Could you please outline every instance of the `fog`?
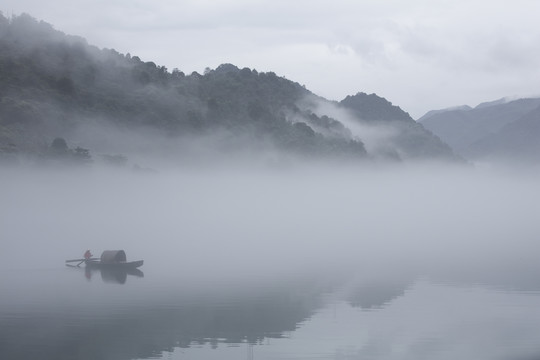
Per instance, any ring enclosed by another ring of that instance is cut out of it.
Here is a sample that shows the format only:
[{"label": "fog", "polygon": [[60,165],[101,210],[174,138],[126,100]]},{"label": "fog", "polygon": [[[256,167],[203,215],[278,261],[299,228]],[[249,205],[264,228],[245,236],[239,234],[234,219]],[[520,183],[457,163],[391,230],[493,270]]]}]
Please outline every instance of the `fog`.
[{"label": "fog", "polygon": [[339,106],[335,103],[322,100],[314,96],[309,96],[299,103],[300,107],[310,108],[319,116],[327,115],[332,118],[337,119],[348,129],[349,129],[354,137],[361,140],[364,144],[369,154],[376,157],[386,154],[392,149],[399,149],[399,147],[395,142],[395,137],[402,131],[399,127],[399,123],[388,122],[384,123],[379,122],[369,121],[371,119],[360,119],[355,115],[349,109]]},{"label": "fog", "polygon": [[501,264],[531,260],[538,249],[540,194],[537,189],[538,173],[530,173],[525,176],[465,167],[456,167],[399,165],[390,167],[369,167],[313,166],[268,170],[240,168],[165,170],[154,173],[138,173],[100,168],[69,170],[2,169],[0,217],[3,260],[0,267],[4,269],[51,269],[62,267],[65,259],[80,257],[87,248],[98,255],[105,249],[125,249],[130,260],[144,259],[146,270],[172,272],[178,275],[211,279],[285,275],[314,272],[348,271],[354,268],[365,275],[407,269],[428,273],[444,267],[461,271],[466,268],[496,268]]},{"label": "fog", "polygon": [[[0,231],[2,259],[0,263],[0,357],[108,359],[157,358],[177,347],[196,358],[205,354],[201,344],[261,344],[272,339],[272,346],[257,346],[256,353],[282,349],[290,351],[333,351],[343,346],[353,360],[370,354],[378,358],[402,358],[402,352],[389,354],[387,349],[405,349],[412,359],[425,352],[445,358],[423,340],[434,338],[455,357],[483,354],[504,336],[504,355],[529,354],[534,348],[515,349],[515,344],[536,339],[534,296],[540,289],[537,260],[540,204],[539,173],[520,174],[463,166],[419,165],[310,165],[281,168],[251,168],[237,163],[233,166],[169,168],[154,172],[134,172],[126,168],[39,168],[0,168]],[[81,258],[87,248],[99,257],[102,250],[124,249],[129,260],[144,259],[141,276],[123,276],[63,266],[66,259]],[[228,353],[236,348],[224,346],[207,358],[239,358]],[[508,328],[508,322],[520,329],[530,326],[517,341]],[[469,319],[488,340],[477,334],[470,336]],[[324,304],[329,294],[339,300],[334,307]],[[401,328],[405,344],[393,336]],[[291,342],[286,339],[287,332],[295,332]]]},{"label": "fog", "polygon": [[266,167],[271,163],[286,165],[297,156],[278,149],[271,141],[263,141],[255,139],[247,133],[236,133],[223,129],[216,129],[211,132],[200,134],[193,134],[171,135],[162,130],[143,126],[128,128],[115,125],[105,119],[100,118],[87,119],[65,136],[75,146],[80,146],[91,149],[93,158],[98,165],[103,165],[103,155],[120,155],[126,158],[128,167],[137,166],[150,170],[165,170],[191,168],[189,169],[227,168],[239,166],[249,169],[253,167]]}]

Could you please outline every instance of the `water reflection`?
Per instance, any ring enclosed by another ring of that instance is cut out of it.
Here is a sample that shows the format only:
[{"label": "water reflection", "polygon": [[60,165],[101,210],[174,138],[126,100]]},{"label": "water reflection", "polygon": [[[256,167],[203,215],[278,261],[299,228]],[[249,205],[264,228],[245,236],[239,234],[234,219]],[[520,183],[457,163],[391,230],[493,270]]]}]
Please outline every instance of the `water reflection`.
[{"label": "water reflection", "polygon": [[[367,311],[351,304],[345,291],[345,299],[337,297],[319,309],[288,338],[275,339],[255,345],[248,350],[248,357],[260,360],[302,358],[341,359],[357,360],[364,359],[446,359],[454,358],[475,359],[540,359],[540,346],[537,341],[540,331],[540,294],[533,292],[507,291],[495,290],[478,284],[465,286],[436,284],[417,278],[402,292],[403,286],[398,285],[392,293],[401,295],[381,296],[379,301]],[[227,360],[244,358],[245,349],[222,347],[212,352],[207,346],[174,351],[165,358],[173,359],[196,358],[208,360],[214,359]],[[386,282],[380,288],[391,289]],[[356,287],[362,291],[368,287]]]},{"label": "water reflection", "polygon": [[110,283],[125,284],[127,279],[128,275],[138,277],[144,277],[144,273],[138,269],[97,269],[85,268],[85,274],[86,278],[90,280],[93,274],[99,272],[103,281],[103,282]]},{"label": "water reflection", "polygon": [[[501,287],[512,277],[510,273],[498,283],[481,284],[476,281],[485,275],[470,271],[471,282],[454,274],[433,273],[431,277],[388,273],[339,278],[328,280],[318,276],[233,283],[190,281],[166,274],[141,281],[124,281],[129,274],[90,273],[91,277],[100,276],[103,281],[81,281],[78,270],[65,268],[65,272],[40,273],[39,280],[32,271],[17,274],[18,283],[9,287],[0,283],[3,296],[0,300],[0,359],[144,359],[148,358],[201,359],[284,359],[298,356],[331,359],[416,359],[473,358],[477,359],[524,358],[540,353],[540,349],[535,340],[540,334],[540,295],[535,291],[537,282],[530,282],[520,290]],[[37,283],[46,283],[56,290],[54,295],[44,293]],[[125,284],[121,287],[104,285],[109,280]]]},{"label": "water reflection", "polygon": [[351,306],[356,307],[366,310],[373,309],[379,309],[383,308],[399,297],[404,296],[406,290],[414,283],[414,279],[407,280],[387,280],[379,282],[373,282],[358,284],[351,288],[348,292],[346,299]]},{"label": "water reflection", "polygon": [[84,277],[90,282],[99,272],[100,277],[104,283],[125,284],[127,280],[128,276],[132,276],[140,278],[144,277],[144,273],[140,270],[135,268],[100,268],[84,267],[69,265],[65,265],[74,271],[79,271],[84,273]]},{"label": "water reflection", "polygon": [[[22,270],[0,275],[0,359],[144,359],[148,358],[201,359],[284,359],[294,357],[334,359],[419,359],[473,358],[477,359],[526,358],[540,353],[536,340],[540,335],[540,305],[539,282],[534,275],[540,270],[534,261],[522,261],[506,267],[494,265],[451,267],[412,267],[387,269],[383,266],[326,277],[321,273],[294,277],[252,277],[224,280],[215,274],[207,278],[176,271],[157,271],[152,267],[143,281],[132,281],[143,273],[111,272],[103,269],[67,268],[52,271]],[[80,281],[87,275],[92,281]],[[108,286],[110,282],[123,286]]]},{"label": "water reflection", "polygon": [[[155,358],[176,348],[189,348],[193,346],[206,346],[217,348],[219,344],[259,344],[270,338],[279,339],[296,330],[299,324],[309,319],[320,305],[321,290],[315,281],[292,283],[238,285],[222,287],[201,285],[195,288],[172,282],[156,288],[145,282],[124,282],[128,274],[100,270],[103,282],[125,283],[125,286],[101,288],[98,283],[93,281],[85,287],[67,281],[64,288],[58,290],[58,298],[48,299],[32,286],[26,291],[15,289],[20,294],[13,294],[13,298],[32,297],[36,300],[23,304],[0,302],[0,359],[118,359]],[[81,270],[82,274],[93,278],[97,271]],[[40,280],[51,282],[46,275]]]}]

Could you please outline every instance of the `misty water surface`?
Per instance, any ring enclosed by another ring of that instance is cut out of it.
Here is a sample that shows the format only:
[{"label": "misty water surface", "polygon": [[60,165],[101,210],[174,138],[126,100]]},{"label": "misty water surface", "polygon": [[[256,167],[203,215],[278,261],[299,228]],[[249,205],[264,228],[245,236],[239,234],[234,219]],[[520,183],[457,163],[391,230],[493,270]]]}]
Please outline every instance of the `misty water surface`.
[{"label": "misty water surface", "polygon": [[[2,358],[82,358],[121,359],[159,357],[205,359],[318,357],[335,359],[472,358],[529,358],[540,353],[535,341],[540,334],[538,245],[540,201],[537,173],[522,175],[469,168],[446,168],[435,166],[362,169],[328,166],[324,168],[253,170],[237,167],[231,170],[169,170],[146,174],[97,169],[44,171],[3,169],[1,175],[0,235],[2,242],[0,321]],[[87,248],[98,254],[105,249],[125,249],[129,260],[145,259],[142,276],[105,274],[64,267],[64,260],[80,257]]]}]

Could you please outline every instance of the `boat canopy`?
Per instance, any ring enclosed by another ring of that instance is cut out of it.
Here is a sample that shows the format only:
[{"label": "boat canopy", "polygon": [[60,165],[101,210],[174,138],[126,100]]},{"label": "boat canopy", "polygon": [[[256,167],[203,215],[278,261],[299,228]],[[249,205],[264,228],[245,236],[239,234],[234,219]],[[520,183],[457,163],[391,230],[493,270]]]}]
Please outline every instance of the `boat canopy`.
[{"label": "boat canopy", "polygon": [[126,255],[124,251],[122,250],[107,250],[102,252],[101,258],[101,262],[104,263],[113,263],[126,262]]}]

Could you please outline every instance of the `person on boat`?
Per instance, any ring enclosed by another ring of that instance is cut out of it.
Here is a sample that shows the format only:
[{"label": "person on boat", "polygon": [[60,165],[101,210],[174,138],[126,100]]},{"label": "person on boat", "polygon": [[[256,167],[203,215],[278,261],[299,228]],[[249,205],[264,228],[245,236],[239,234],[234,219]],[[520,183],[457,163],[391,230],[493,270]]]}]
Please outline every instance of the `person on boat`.
[{"label": "person on boat", "polygon": [[84,258],[88,260],[89,259],[93,256],[90,251],[91,250],[86,250],[86,252],[84,254]]}]

